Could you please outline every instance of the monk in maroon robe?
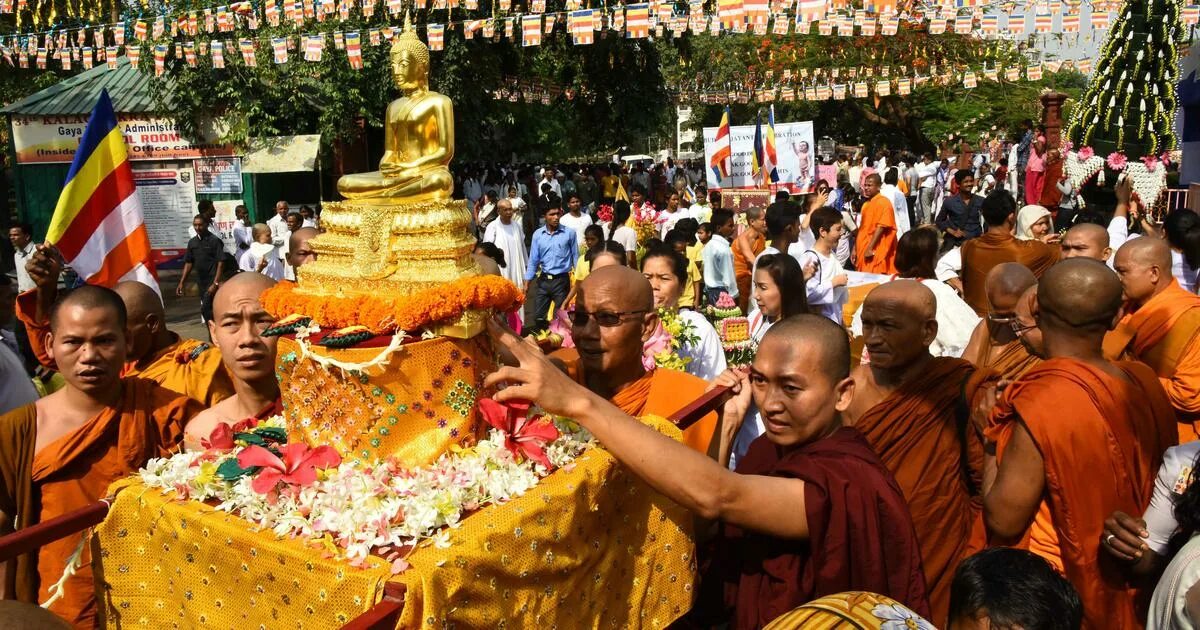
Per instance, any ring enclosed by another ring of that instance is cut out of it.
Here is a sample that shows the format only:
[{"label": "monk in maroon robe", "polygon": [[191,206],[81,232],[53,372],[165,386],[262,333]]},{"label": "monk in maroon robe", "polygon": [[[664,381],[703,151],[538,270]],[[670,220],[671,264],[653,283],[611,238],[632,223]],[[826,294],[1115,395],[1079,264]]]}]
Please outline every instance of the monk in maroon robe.
[{"label": "monk in maroon robe", "polygon": [[894,479],[857,430],[842,426],[841,417],[854,395],[848,338],[842,328],[822,316],[800,315],[776,323],[763,339],[749,375],[726,372],[717,381],[731,386],[731,395],[721,410],[720,451],[724,452],[736,434],[752,399],[761,413],[767,432],[752,444],[736,472],[637,421],[559,371],[536,348],[492,323],[492,336],[519,360],[519,367],[504,367],[486,378],[485,387],[507,384],[494,396],[498,401],[529,400],[548,412],[575,419],[632,472],[658,491],[702,517],[721,524],[718,548],[727,549],[731,562],[717,562],[707,580],[727,583],[735,628],[759,628],[809,600],[844,591],[869,591],[889,596],[926,617],[930,610],[916,537],[906,502]]}]

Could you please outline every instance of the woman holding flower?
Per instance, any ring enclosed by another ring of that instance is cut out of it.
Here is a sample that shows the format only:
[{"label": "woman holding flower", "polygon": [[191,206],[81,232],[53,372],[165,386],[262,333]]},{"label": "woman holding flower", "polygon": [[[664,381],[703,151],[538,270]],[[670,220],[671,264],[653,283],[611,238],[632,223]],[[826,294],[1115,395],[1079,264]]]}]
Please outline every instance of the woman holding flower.
[{"label": "woman holding flower", "polygon": [[[659,311],[660,327],[646,344],[646,355],[653,358],[657,364],[680,369],[705,380],[712,380],[726,369],[726,362],[719,335],[703,315],[694,310],[678,310],[679,298],[687,282],[687,260],[669,247],[657,246],[649,249],[642,261],[642,271],[653,291],[655,306]],[[671,364],[676,357],[684,362],[683,366]],[[663,356],[664,352],[675,357]]]}]

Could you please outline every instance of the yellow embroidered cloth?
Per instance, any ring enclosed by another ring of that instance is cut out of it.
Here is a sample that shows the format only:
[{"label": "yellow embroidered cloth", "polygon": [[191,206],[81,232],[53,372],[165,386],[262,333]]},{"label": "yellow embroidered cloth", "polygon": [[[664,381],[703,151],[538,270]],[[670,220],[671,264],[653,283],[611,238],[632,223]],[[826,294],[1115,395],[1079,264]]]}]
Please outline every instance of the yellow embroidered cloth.
[{"label": "yellow embroidered cloth", "polygon": [[269,530],[256,530],[246,521],[196,501],[181,502],[157,489],[148,488],[134,477],[113,483],[108,494],[118,493],[107,518],[95,530],[100,549],[94,560],[98,605],[109,627],[192,628],[235,628],[239,630],[280,627],[326,629],[339,628],[381,599],[384,584],[391,576],[390,563],[372,557],[364,569],[351,568],[346,562],[323,557],[323,552],[296,539],[281,539]]},{"label": "yellow embroidered cloth", "polygon": [[[602,448],[590,448],[573,462],[573,467],[555,472],[526,494],[506,504],[489,506],[467,518],[452,532],[450,548],[422,547],[408,557],[412,567],[399,576],[408,588],[400,628],[466,627],[471,628],[664,628],[692,607],[696,570],[692,515],[639,480]],[[680,431],[663,418],[643,417],[642,421],[679,441]]]},{"label": "yellow embroidered cloth", "polygon": [[[411,566],[399,576],[390,576],[390,564],[373,557],[366,569],[355,569],[341,561],[322,558],[323,552],[296,539],[281,539],[240,519],[195,501],[181,502],[132,478],[114,484],[109,493],[120,491],[107,519],[96,529],[100,549],[96,571],[100,604],[111,624],[168,627],[272,628],[277,627],[337,628],[379,600],[386,580],[402,580],[408,588],[400,628],[459,627],[484,628],[583,627],[664,628],[691,608],[695,590],[696,568],[691,513],[646,486],[603,449],[595,446],[515,500],[479,510],[451,531],[451,547],[422,546],[407,557]],[[646,417],[642,421],[679,441],[680,431],[663,418]]]}]

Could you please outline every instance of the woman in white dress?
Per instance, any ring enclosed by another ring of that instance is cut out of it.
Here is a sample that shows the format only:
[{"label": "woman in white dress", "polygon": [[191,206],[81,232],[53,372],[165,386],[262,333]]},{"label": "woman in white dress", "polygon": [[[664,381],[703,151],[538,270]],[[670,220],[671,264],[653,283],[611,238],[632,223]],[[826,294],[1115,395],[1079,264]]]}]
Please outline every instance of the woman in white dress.
[{"label": "woman in white dress", "polygon": [[642,260],[642,271],[653,291],[656,308],[669,311],[691,326],[697,341],[683,345],[679,355],[690,359],[685,371],[708,382],[726,370],[727,364],[720,338],[712,324],[701,314],[689,309],[677,310],[679,298],[687,281],[688,260],[668,247],[652,247]]}]

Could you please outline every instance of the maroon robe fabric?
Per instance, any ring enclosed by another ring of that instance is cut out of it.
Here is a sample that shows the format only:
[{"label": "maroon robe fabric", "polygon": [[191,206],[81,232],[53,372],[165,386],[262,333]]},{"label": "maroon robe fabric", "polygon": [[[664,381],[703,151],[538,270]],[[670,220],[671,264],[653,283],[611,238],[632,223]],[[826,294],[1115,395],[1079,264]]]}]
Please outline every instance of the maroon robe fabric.
[{"label": "maroon robe fabric", "polygon": [[805,506],[810,534],[809,540],[786,540],[746,531],[731,525],[724,525],[722,546],[730,555],[723,564],[727,598],[735,605],[735,628],[760,628],[779,616],[813,599],[846,591],[868,591],[892,597],[926,618],[931,614],[917,540],[905,499],[894,479],[858,431],[844,426],[829,436],[785,454],[764,436],[753,442],[736,469],[738,473],[794,478],[805,481]]}]

